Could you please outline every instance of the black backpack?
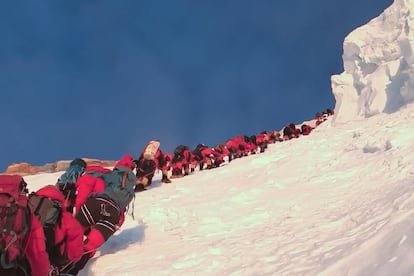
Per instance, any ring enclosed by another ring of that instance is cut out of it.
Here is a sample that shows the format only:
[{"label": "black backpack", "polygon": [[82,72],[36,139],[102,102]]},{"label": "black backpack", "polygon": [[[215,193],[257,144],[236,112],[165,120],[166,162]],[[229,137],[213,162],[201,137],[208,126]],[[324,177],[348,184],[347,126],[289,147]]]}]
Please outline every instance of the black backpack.
[{"label": "black backpack", "polygon": [[173,163],[178,162],[184,159],[184,151],[190,149],[186,146],[184,145],[181,145],[177,146],[173,153],[174,153],[173,159]]},{"label": "black backpack", "polygon": [[257,140],[257,136],[255,135],[253,135],[249,137],[249,142],[255,144],[253,145],[257,145],[256,138]]},{"label": "black backpack", "polygon": [[223,152],[224,145],[222,144],[216,144],[214,148],[214,150],[220,153],[224,153]]},{"label": "black backpack", "polygon": [[195,159],[198,161],[199,161],[203,160],[202,153],[201,155],[202,150],[207,149],[205,148],[209,148],[204,144],[198,144],[194,150],[193,153],[195,155]]}]

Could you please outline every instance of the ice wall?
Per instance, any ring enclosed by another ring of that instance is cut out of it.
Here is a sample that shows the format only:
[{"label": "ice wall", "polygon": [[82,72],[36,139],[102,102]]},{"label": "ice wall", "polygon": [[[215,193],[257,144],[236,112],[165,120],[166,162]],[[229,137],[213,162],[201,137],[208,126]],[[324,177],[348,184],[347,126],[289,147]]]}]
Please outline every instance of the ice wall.
[{"label": "ice wall", "polygon": [[379,113],[392,113],[397,111],[407,103],[414,101],[414,58],[413,54],[414,38],[414,0],[395,0],[393,4],[377,17],[365,25],[354,30],[345,38],[343,46],[343,54],[344,72],[338,75],[332,75],[331,80],[332,90],[336,101],[334,122],[341,122],[369,117]]}]

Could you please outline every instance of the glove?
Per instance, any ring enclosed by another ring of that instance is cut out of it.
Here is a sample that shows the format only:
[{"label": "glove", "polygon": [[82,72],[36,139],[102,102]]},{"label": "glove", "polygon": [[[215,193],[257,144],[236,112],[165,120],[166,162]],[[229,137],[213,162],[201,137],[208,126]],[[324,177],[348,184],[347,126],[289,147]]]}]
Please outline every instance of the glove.
[{"label": "glove", "polygon": [[59,268],[53,265],[51,265],[48,273],[48,276],[58,276],[60,275]]}]

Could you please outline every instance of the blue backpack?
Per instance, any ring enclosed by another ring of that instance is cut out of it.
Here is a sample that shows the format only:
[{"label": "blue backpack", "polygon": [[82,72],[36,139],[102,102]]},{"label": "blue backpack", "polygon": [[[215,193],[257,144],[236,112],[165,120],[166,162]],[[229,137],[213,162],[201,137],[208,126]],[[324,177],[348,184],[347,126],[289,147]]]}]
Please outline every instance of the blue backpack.
[{"label": "blue backpack", "polygon": [[73,206],[75,205],[76,193],[76,183],[79,177],[84,173],[86,165],[85,161],[81,159],[83,163],[74,162],[79,159],[75,159],[66,170],[58,179],[56,185],[63,195],[68,202],[67,210],[72,213],[73,211]]},{"label": "blue backpack", "polygon": [[126,208],[135,196],[136,177],[129,167],[120,166],[115,168],[111,171],[102,175],[102,179],[104,180],[105,184],[105,191],[97,194],[107,196],[116,202],[121,209],[121,210],[125,210]]},{"label": "blue backpack", "polygon": [[57,182],[59,184],[64,185],[68,185],[76,183],[77,179],[82,175],[85,169],[86,168],[78,165],[71,165],[73,166],[69,166],[65,172],[60,176]]},{"label": "blue backpack", "polygon": [[81,176],[85,169],[87,165],[87,164],[84,160],[80,158],[77,158],[70,162],[69,166],[66,170],[59,178],[57,182],[57,183],[62,184],[69,184],[76,183],[77,179]]}]

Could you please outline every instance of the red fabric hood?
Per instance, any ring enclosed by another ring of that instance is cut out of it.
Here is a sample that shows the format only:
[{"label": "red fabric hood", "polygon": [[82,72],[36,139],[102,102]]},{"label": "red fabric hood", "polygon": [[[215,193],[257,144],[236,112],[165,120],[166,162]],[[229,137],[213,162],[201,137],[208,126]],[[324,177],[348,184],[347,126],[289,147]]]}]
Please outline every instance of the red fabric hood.
[{"label": "red fabric hood", "polygon": [[41,196],[48,197],[54,200],[58,200],[63,206],[65,202],[65,199],[63,195],[59,190],[58,188],[52,185],[48,185],[39,189],[39,190],[35,192],[36,195]]},{"label": "red fabric hood", "polygon": [[130,168],[132,171],[135,167],[135,164],[134,164],[132,156],[129,154],[125,155],[124,155],[121,160],[120,160],[116,163],[115,167],[119,167],[122,166]]}]

